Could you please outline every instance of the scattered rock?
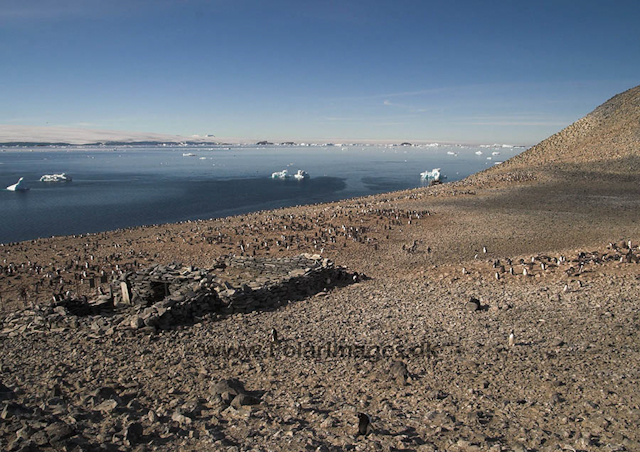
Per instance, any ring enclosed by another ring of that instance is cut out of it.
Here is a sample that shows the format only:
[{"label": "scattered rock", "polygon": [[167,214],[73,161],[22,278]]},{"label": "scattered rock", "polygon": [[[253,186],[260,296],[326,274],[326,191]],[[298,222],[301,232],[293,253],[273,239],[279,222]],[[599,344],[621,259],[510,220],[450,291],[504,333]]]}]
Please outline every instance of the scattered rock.
[{"label": "scattered rock", "polygon": [[260,399],[251,396],[243,393],[240,393],[235,396],[231,402],[231,406],[237,409],[239,409],[241,406],[254,405],[260,404]]},{"label": "scattered rock", "polygon": [[110,413],[114,411],[118,406],[118,402],[113,399],[109,399],[104,401],[95,407],[95,410],[100,411],[106,413]]},{"label": "scattered rock", "polygon": [[215,384],[211,390],[212,394],[221,396],[226,393],[235,396],[239,394],[246,394],[243,383],[240,380],[233,378],[229,379],[224,379]]},{"label": "scattered rock", "polygon": [[144,429],[141,423],[137,422],[133,422],[126,427],[124,431],[124,437],[127,442],[132,445],[137,443],[141,441],[143,437]]},{"label": "scattered rock", "polygon": [[178,410],[174,412],[173,413],[171,417],[172,421],[179,423],[181,425],[188,425],[192,423],[192,419],[184,415]]},{"label": "scattered rock", "polygon": [[389,372],[390,377],[396,381],[396,383],[402,386],[406,384],[410,376],[405,363],[401,361],[395,361],[392,365]]},{"label": "scattered rock", "polygon": [[474,312],[480,310],[481,306],[480,300],[476,298],[472,297],[466,304],[465,306],[466,310],[470,312]]}]

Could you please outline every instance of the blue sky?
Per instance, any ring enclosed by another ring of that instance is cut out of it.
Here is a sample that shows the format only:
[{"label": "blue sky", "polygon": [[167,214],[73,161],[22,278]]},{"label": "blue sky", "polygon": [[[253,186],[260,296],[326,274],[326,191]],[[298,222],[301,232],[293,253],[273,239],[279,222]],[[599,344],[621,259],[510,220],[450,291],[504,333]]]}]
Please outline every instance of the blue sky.
[{"label": "blue sky", "polygon": [[450,141],[476,143],[534,144],[581,117],[612,96],[640,83],[640,1],[555,0],[551,1],[398,1],[108,0],[0,0],[0,124],[79,127],[174,134],[300,140],[369,139]]}]

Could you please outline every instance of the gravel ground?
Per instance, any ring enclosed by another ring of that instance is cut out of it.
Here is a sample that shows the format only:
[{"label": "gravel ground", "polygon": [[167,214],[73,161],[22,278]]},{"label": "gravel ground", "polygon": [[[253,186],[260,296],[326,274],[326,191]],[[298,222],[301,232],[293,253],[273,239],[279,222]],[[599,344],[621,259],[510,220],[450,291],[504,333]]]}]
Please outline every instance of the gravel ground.
[{"label": "gravel ground", "polygon": [[[638,190],[633,183],[586,183],[565,177],[561,183],[530,182],[502,187],[469,189],[448,185],[326,205],[302,207],[232,218],[4,245],[2,258],[15,265],[15,274],[2,276],[3,294],[21,284],[29,288],[26,303],[31,305],[35,282],[42,282],[37,303],[46,303],[46,290],[46,273],[58,268],[69,290],[91,292],[86,284],[73,285],[75,274],[153,263],[176,261],[205,267],[220,255],[244,251],[272,257],[316,251],[369,278],[295,302],[273,311],[241,314],[155,332],[75,330],[0,335],[4,408],[0,432],[3,449],[130,450],[640,450],[638,381],[640,268],[638,262],[618,262],[631,239],[632,255],[638,255]],[[232,401],[233,391],[216,392],[216,384],[225,379],[239,379],[255,406]],[[370,433],[357,436],[359,412],[371,417]],[[23,308],[24,299],[4,297],[5,309]],[[270,343],[271,330],[277,330],[281,343]]]}]

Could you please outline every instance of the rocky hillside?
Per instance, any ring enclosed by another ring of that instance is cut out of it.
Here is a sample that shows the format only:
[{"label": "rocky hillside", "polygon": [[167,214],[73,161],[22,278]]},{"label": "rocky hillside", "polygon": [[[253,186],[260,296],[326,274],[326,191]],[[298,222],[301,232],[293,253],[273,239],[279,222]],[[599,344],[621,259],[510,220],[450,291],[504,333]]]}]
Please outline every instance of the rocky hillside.
[{"label": "rocky hillside", "polygon": [[[636,171],[640,153],[640,85],[613,97],[584,117],[519,155],[497,166],[471,177],[472,180],[490,178],[526,168],[531,169],[559,165],[576,165],[609,161],[632,160],[636,162],[631,171]],[[627,164],[625,169],[630,169]]]}]

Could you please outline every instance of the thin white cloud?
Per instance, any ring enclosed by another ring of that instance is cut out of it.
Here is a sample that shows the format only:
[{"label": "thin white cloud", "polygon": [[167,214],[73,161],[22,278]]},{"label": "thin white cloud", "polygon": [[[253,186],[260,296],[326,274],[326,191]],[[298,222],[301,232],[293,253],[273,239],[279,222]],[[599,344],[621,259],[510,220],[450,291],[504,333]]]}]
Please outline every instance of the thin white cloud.
[{"label": "thin white cloud", "polygon": [[[413,90],[366,94],[361,96],[349,96],[332,99],[349,101],[362,100],[390,99],[404,97],[416,97],[443,94],[449,94],[458,98],[468,98],[472,99],[478,96],[490,97],[507,95],[511,98],[528,93],[538,93],[543,95],[556,89],[563,89],[567,91],[567,98],[573,97],[571,93],[577,90],[593,89],[613,83],[619,83],[623,86],[627,85],[631,86],[638,82],[618,80],[568,80],[564,81],[553,81],[535,82],[531,81],[521,82],[517,81],[509,82],[502,82],[467,84],[455,86],[443,86]],[[550,96],[546,99],[539,99],[539,101],[558,102],[556,98]]]},{"label": "thin white cloud", "polygon": [[391,101],[387,99],[383,101],[383,105],[386,106],[395,107],[400,109],[407,110],[410,112],[415,113],[423,113],[425,112],[434,110],[434,108],[420,108],[410,105],[399,103],[391,102]]},{"label": "thin white cloud", "polygon": [[435,94],[457,89],[458,88],[452,87],[447,88],[443,87],[444,88],[437,88],[409,91],[390,92],[378,94],[365,95],[361,96],[353,96],[341,97],[334,100],[366,100],[385,99],[399,97],[419,96],[422,95]]},{"label": "thin white cloud", "polygon": [[570,124],[569,122],[545,121],[479,121],[475,122],[468,122],[463,124],[490,126],[566,126]]}]

